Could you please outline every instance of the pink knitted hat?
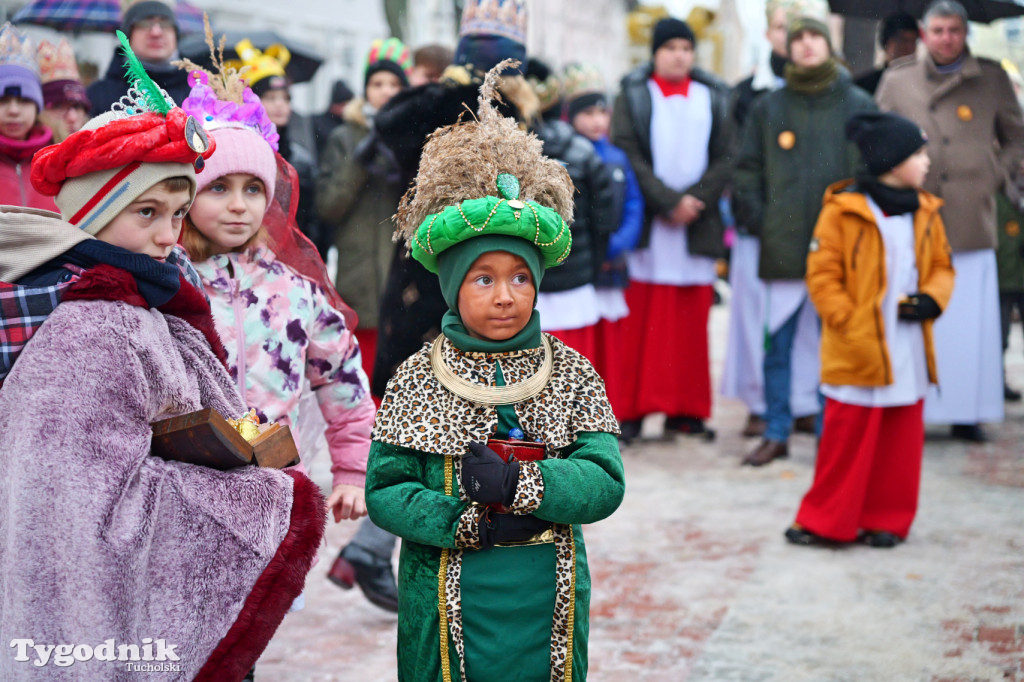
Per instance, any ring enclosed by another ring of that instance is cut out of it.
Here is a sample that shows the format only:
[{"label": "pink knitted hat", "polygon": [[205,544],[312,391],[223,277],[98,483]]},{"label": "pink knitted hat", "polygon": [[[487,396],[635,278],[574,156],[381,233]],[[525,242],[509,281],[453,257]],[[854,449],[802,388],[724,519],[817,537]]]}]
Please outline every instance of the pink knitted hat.
[{"label": "pink knitted hat", "polygon": [[279,136],[258,97],[246,86],[241,93],[240,102],[221,99],[210,84],[209,74],[194,69],[187,78],[192,88],[189,96],[182,104],[182,108],[203,125],[216,142],[216,152],[207,159],[202,178],[198,182],[197,193],[217,179],[231,173],[249,173],[263,181],[269,205],[273,199],[277,176],[277,163],[275,157]]},{"label": "pink knitted hat", "polygon": [[231,173],[243,173],[252,174],[264,182],[268,206],[273,199],[277,173],[277,165],[274,151],[261,135],[250,128],[221,127],[210,130],[210,134],[216,141],[216,150],[206,162],[203,173],[197,177],[197,193],[217,179]]}]

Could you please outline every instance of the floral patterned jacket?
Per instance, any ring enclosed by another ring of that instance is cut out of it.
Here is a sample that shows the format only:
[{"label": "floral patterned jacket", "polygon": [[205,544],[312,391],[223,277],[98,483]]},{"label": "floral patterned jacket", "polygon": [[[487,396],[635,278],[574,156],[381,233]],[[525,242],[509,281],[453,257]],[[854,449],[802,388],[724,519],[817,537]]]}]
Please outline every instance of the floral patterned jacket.
[{"label": "floral patterned jacket", "polygon": [[375,410],[361,363],[360,351],[354,334],[347,328],[341,313],[331,307],[323,291],[284,264],[264,245],[246,251],[216,255],[195,265],[209,297],[216,327],[227,351],[229,369],[248,405],[263,419],[289,425],[298,443],[297,423],[304,378],[309,379],[327,426],[326,436],[331,455],[334,486],[342,483],[363,486]]}]

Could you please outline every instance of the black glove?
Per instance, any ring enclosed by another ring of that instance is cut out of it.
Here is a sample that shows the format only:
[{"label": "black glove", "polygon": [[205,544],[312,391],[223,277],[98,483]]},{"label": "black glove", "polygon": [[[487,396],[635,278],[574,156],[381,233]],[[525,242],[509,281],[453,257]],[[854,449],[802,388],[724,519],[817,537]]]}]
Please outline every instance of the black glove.
[{"label": "black glove", "polygon": [[922,321],[936,318],[941,314],[942,310],[931,296],[925,293],[912,293],[907,296],[907,300],[901,301],[898,305],[898,318],[907,321]]},{"label": "black glove", "polygon": [[548,529],[552,526],[551,522],[544,521],[531,514],[525,515],[501,514],[488,511],[480,519],[478,527],[481,547],[485,549],[499,543],[523,542]]},{"label": "black glove", "polygon": [[462,463],[462,481],[467,494],[470,499],[482,504],[501,504],[507,506],[512,504],[518,484],[519,474],[519,462],[514,459],[507,463],[496,453],[481,442],[472,442],[469,446],[470,452],[464,456]]}]

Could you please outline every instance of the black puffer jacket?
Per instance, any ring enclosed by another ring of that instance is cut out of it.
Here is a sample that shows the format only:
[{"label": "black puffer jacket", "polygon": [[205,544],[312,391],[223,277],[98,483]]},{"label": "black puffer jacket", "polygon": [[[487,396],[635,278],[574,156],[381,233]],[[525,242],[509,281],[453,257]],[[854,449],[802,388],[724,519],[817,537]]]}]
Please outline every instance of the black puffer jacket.
[{"label": "black puffer jacket", "polygon": [[679,192],[668,187],[654,174],[650,132],[652,105],[647,83],[654,71],[650,62],[625,75],[621,82],[621,91],[615,101],[611,130],[611,142],[626,152],[643,192],[645,203],[645,224],[639,247],[648,245],[652,219],[658,215],[668,215],[686,193],[704,202],[706,208],[698,219],[687,228],[689,251],[694,255],[721,257],[725,255],[723,239],[724,232],[718,202],[731,174],[734,141],[733,120],[730,114],[730,89],[724,82],[708,73],[696,68],[691,73],[692,80],[708,87],[711,91],[712,126],[708,147],[709,158],[707,170],[696,184]]},{"label": "black puffer jacket", "polygon": [[[440,333],[441,319],[448,307],[443,298],[437,277],[409,256],[407,246],[403,242],[395,246],[382,298],[378,326],[378,342],[371,387],[373,395],[383,396],[388,380],[403,361]],[[375,115],[373,135],[390,151],[399,168],[401,187],[408,187],[416,176],[423,147],[429,134],[437,128],[455,123],[467,110],[476,111],[480,81],[460,86],[450,82],[427,84],[399,92]],[[497,108],[502,115],[520,118],[512,106],[502,101]]]},{"label": "black puffer jacket", "polygon": [[575,132],[571,125],[560,120],[543,124],[535,132],[544,144],[544,154],[563,163],[568,171],[575,187],[574,218],[572,224],[572,250],[563,264],[545,272],[540,289],[544,292],[559,292],[593,283],[603,263],[609,236],[617,226],[617,214],[614,209],[615,198],[611,174],[588,140]]},{"label": "black puffer jacket", "polygon": [[[115,52],[104,78],[96,81],[86,89],[92,106],[89,116],[93,117],[109,111],[112,104],[127,93],[128,85],[124,78],[126,59],[122,50],[119,46]],[[191,90],[187,80],[189,75],[185,70],[175,68],[171,70],[163,71],[152,70],[147,72],[154,81],[169,94],[176,104],[180,106]]]}]

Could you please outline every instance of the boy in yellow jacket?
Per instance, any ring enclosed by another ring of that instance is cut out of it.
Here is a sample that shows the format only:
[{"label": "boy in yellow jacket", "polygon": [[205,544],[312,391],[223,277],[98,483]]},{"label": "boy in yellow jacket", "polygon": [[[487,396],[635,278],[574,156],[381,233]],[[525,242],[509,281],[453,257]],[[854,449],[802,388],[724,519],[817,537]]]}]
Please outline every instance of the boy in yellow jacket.
[{"label": "boy in yellow jacket", "polygon": [[814,480],[786,537],[793,544],[808,545],[822,541],[849,542],[858,540],[874,547],[893,547],[907,536],[916,512],[923,448],[923,400],[929,383],[938,383],[931,327],[952,296],[954,277],[949,248],[939,211],[942,201],[921,188],[929,167],[925,135],[915,123],[894,114],[868,113],[853,116],[846,126],[847,137],[858,145],[871,175],[834,184],[826,192],[808,257],[806,278],[810,297],[822,320],[821,381],[826,404]]}]

